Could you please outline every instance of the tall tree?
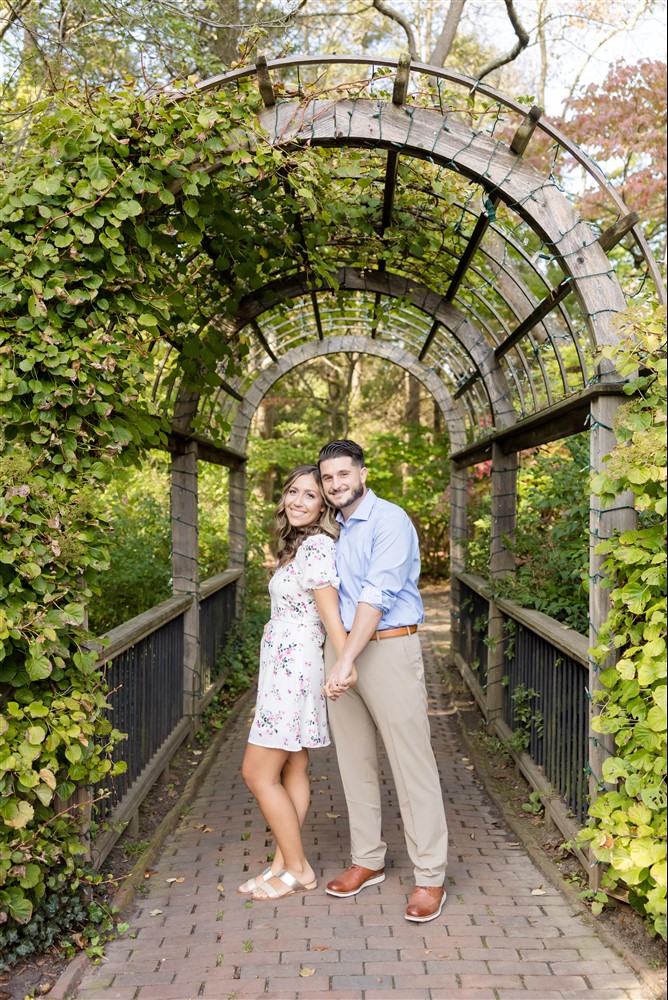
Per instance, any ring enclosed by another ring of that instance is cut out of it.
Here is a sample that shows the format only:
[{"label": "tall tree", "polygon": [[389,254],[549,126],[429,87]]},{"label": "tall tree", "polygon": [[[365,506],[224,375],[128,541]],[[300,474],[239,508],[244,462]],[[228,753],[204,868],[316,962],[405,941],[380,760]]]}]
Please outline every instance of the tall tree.
[{"label": "tall tree", "polygon": [[[559,123],[563,129],[575,138],[604,168],[629,208],[638,212],[658,258],[666,257],[666,192],[667,170],[666,141],[666,64],[658,61],[642,60],[632,66],[620,61],[611,66],[606,78],[599,84],[590,84],[571,99],[568,116]],[[584,198],[584,206],[592,218],[608,224],[612,221],[603,217],[606,210],[599,202],[599,193],[597,189]]]}]

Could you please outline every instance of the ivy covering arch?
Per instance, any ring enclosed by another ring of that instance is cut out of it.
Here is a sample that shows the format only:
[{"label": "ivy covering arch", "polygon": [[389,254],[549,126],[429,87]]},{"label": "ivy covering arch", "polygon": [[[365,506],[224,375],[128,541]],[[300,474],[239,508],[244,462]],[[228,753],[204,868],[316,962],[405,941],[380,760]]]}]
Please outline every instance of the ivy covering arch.
[{"label": "ivy covering arch", "polygon": [[[107,558],[96,495],[120,464],[138,463],[147,447],[164,446],[173,451],[176,519],[184,525],[174,587],[196,592],[196,470],[198,454],[231,465],[231,516],[236,526],[236,559],[242,559],[244,510],[243,431],[264,390],[278,374],[323,352],[369,350],[419,375],[441,404],[453,442],[453,553],[457,561],[465,530],[464,487],[467,465],[491,456],[495,469],[491,574],[512,571],[512,556],[503,539],[514,531],[516,450],[590,426],[595,467],[613,447],[612,417],[620,392],[619,378],[600,350],[616,341],[615,317],[649,285],[664,300],[658,272],[636,217],[628,213],[596,167],[531,109],[455,73],[408,62],[328,57],[258,63],[176,93],[156,94],[64,91],[41,105],[21,160],[8,174],[0,203],[0,291],[3,433],[0,589],[1,686],[8,695],[0,730],[6,750],[0,774],[1,812],[9,837],[0,849],[0,909],[15,921],[27,921],[44,892],[75,873],[80,846],[74,810],[60,808],[79,784],[96,784],[113,769],[107,748],[119,737],[106,719],[96,653],[86,647],[85,608]],[[596,541],[633,522],[629,500],[592,508],[592,627],[596,631],[608,612],[597,579]],[[569,190],[579,170],[603,192],[620,217],[608,230],[582,220]]]}]

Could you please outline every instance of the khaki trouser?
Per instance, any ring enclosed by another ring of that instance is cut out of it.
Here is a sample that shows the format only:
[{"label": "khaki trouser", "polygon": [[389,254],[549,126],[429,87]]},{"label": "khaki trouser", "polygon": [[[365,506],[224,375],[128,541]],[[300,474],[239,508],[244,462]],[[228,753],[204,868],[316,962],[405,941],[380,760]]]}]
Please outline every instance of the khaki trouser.
[{"label": "khaki trouser", "polygon": [[[397,792],[408,853],[414,867],[416,885],[440,886],[444,883],[447,857],[447,828],[440,781],[430,739],[424,671],[419,638],[417,634],[370,642],[357,659],[358,679],[356,686],[334,702],[328,701],[330,727],[334,739],[349,815],[352,862],[372,870],[384,868],[386,845],[382,838],[379,768],[377,754],[377,733],[381,736],[388,756]],[[331,642],[325,643],[325,666],[328,675],[336,658]]]}]

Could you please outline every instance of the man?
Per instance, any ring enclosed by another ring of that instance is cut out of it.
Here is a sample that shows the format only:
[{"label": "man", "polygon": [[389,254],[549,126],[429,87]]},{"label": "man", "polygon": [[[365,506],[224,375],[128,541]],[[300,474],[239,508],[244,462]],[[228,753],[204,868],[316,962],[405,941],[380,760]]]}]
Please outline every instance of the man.
[{"label": "man", "polygon": [[422,657],[417,627],[424,619],[422,602],[417,588],[420,566],[417,534],[404,510],[378,497],[367,486],[363,450],[353,441],[341,440],[328,443],[320,452],[319,465],[324,494],[336,509],[341,531],[336,547],[340,613],[348,637],[338,658],[330,642],[324,648],[327,677],[325,692],[331,700],[329,716],[348,808],[351,838],[352,866],[326,886],[327,894],[348,897],[384,880],[385,843],[382,838],[377,733],[382,737],[395,781],[409,856],[413,864],[416,884],[405,913],[408,921],[423,922],[439,917],[445,901],[444,884],[447,855],[447,829],[438,771],[431,745]]}]

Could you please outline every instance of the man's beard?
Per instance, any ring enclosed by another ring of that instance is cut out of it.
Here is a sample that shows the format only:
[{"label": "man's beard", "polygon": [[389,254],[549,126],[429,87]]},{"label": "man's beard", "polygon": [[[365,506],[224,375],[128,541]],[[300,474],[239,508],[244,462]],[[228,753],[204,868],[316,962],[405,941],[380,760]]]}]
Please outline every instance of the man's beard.
[{"label": "man's beard", "polygon": [[361,484],[353,490],[350,495],[340,502],[337,497],[329,497],[330,501],[335,508],[339,510],[344,510],[361,498],[364,494],[364,485]]}]

